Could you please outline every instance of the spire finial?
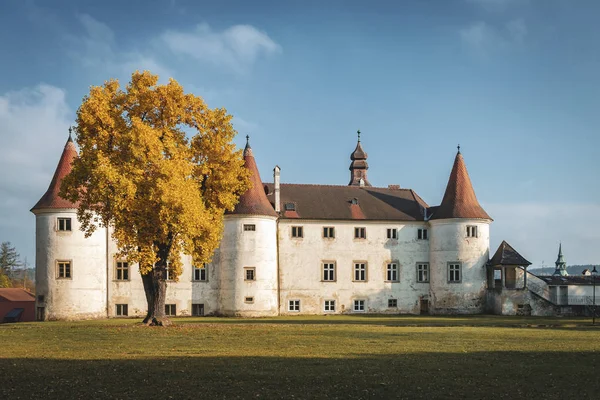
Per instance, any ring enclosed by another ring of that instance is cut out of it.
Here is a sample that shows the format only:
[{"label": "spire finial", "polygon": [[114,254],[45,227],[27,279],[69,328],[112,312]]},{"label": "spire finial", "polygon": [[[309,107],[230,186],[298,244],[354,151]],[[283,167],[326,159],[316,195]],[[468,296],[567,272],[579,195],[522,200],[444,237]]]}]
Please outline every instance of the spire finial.
[{"label": "spire finial", "polygon": [[247,141],[246,145],[250,144],[249,143],[249,135],[246,135],[246,139]]},{"label": "spire finial", "polygon": [[69,126],[69,130],[68,128],[69,133],[68,142],[72,142],[73,141],[72,138],[72,126]]},{"label": "spire finial", "polygon": [[361,131],[359,130],[357,130],[358,140],[359,143],[361,141],[360,137],[361,135]]},{"label": "spire finial", "polygon": [[460,147],[460,144],[457,145],[458,154],[461,154],[460,149],[461,145]]}]

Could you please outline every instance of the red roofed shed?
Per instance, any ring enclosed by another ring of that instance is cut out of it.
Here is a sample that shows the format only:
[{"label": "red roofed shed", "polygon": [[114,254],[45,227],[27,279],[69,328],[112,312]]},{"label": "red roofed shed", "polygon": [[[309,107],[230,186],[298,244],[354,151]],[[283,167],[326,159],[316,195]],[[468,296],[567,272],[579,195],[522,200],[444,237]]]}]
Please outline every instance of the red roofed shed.
[{"label": "red roofed shed", "polygon": [[35,298],[32,294],[21,288],[0,288],[0,323],[3,322],[6,316],[16,309],[24,309],[18,316],[17,321],[22,322],[31,321],[35,321]]}]

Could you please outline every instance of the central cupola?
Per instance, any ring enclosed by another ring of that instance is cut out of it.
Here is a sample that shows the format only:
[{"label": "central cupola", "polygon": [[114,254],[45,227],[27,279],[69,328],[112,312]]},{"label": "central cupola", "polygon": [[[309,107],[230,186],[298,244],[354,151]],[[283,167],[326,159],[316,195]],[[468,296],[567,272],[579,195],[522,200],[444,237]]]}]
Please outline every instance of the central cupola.
[{"label": "central cupola", "polygon": [[367,178],[368,163],[367,162],[367,153],[363,150],[360,137],[361,133],[359,129],[357,132],[358,138],[357,144],[355,149],[350,158],[352,161],[349,169],[351,174],[351,178],[349,186],[372,186],[369,182]]}]

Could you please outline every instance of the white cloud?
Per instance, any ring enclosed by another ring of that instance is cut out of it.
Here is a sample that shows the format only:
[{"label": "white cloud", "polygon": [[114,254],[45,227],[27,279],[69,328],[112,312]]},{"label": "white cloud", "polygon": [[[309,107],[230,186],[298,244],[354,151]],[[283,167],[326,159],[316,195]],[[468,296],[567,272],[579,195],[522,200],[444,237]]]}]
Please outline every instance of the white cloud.
[{"label": "white cloud", "polygon": [[460,37],[465,44],[472,48],[482,51],[491,47],[502,45],[502,39],[495,28],[482,21],[478,21],[471,24],[471,25],[460,30]]},{"label": "white cloud", "polygon": [[71,44],[70,55],[84,66],[103,74],[102,80],[114,77],[128,82],[132,72],[136,70],[148,70],[160,77],[161,82],[165,82],[173,76],[172,72],[158,61],[151,51],[135,50],[121,50],[112,29],[107,25],[86,14],[77,16],[84,30],[85,34],[77,36],[69,36],[68,39]]},{"label": "white cloud", "polygon": [[0,215],[0,241],[11,241],[23,255],[29,255],[29,261],[33,263],[34,243],[31,233],[34,223],[32,215],[28,211],[39,199],[48,187],[62,150],[68,136],[68,127],[72,122],[73,112],[67,105],[64,90],[53,86],[42,84],[36,87],[0,94],[0,140],[3,145],[0,160]]},{"label": "white cloud", "polygon": [[459,34],[462,42],[466,47],[480,55],[487,55],[495,51],[508,49],[523,45],[528,33],[527,26],[524,20],[520,19],[514,19],[510,21],[501,29],[483,21],[477,21],[470,24],[470,25],[459,30]]},{"label": "white cloud", "polygon": [[259,129],[257,124],[246,120],[238,116],[234,116],[233,121],[232,119],[232,124],[239,134],[244,136],[248,134],[248,135],[252,135],[254,133]]},{"label": "white cloud", "polygon": [[522,19],[513,19],[506,24],[506,28],[508,33],[512,39],[516,43],[523,43],[528,33],[527,27],[525,23]]},{"label": "white cloud", "polygon": [[281,52],[281,47],[266,34],[249,25],[235,25],[221,32],[214,32],[207,23],[199,24],[192,32],[175,31],[171,30],[164,33],[161,37],[164,42],[173,53],[189,56],[199,61],[209,63],[213,65],[226,67],[238,73],[245,72],[262,55],[267,55]]},{"label": "white cloud", "polygon": [[525,3],[529,0],[466,0],[467,2],[477,6],[489,12],[496,12],[503,11],[512,6]]},{"label": "white cloud", "polygon": [[585,264],[592,263],[597,264],[600,259],[600,232],[597,228],[600,224],[600,204],[594,204],[566,203],[525,203],[503,204],[486,204],[485,208],[495,220],[490,229],[492,237],[490,252],[494,252],[501,241],[506,240],[529,261],[533,262],[535,267],[540,267],[543,260],[548,265],[552,264],[556,257],[559,242],[563,242],[563,248],[568,264]]}]

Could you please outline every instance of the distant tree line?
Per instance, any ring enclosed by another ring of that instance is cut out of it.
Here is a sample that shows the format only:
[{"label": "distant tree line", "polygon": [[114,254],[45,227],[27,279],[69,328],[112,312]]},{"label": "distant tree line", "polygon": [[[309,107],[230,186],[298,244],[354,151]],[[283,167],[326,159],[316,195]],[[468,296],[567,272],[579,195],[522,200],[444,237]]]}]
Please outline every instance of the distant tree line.
[{"label": "distant tree line", "polygon": [[[591,264],[587,264],[585,265],[573,265],[567,266],[567,273],[570,275],[583,275],[583,271],[586,269],[592,270],[595,266]],[[542,268],[532,268],[527,270],[538,275],[549,275],[553,274],[555,270],[555,266],[550,266]],[[596,268],[600,273],[600,266],[596,266]]]},{"label": "distant tree line", "polygon": [[34,286],[33,279],[33,274],[34,270],[28,267],[27,263],[21,260],[21,258],[15,247],[8,241],[0,243],[0,288],[21,287],[33,291]]}]

